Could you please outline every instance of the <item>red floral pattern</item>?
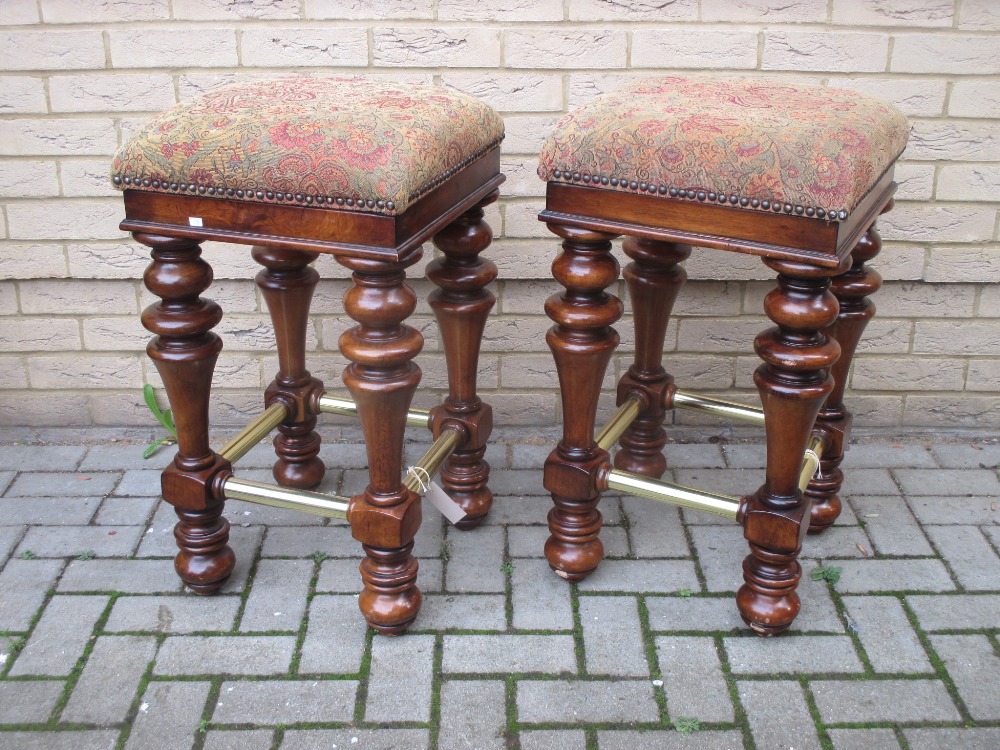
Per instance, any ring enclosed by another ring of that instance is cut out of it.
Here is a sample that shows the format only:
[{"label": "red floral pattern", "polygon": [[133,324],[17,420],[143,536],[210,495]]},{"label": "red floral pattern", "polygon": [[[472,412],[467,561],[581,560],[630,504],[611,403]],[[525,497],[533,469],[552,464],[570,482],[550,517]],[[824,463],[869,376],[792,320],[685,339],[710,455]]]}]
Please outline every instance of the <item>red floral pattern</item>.
[{"label": "red floral pattern", "polygon": [[538,174],[543,180],[568,180],[611,189],[657,192],[728,196],[821,209],[825,215],[842,216],[855,207],[902,152],[907,142],[909,127],[905,118],[895,107],[874,98],[851,91],[748,79],[701,79],[673,77],[640,81],[603,96],[562,118],[542,149]]},{"label": "red floral pattern", "polygon": [[152,120],[120,149],[113,163],[113,183],[120,189],[197,192],[253,200],[293,199],[331,208],[363,209],[392,214],[400,213],[440,178],[461,168],[503,139],[503,120],[485,103],[461,93],[431,87],[359,78],[313,78],[299,76],[227,86],[173,107]]}]

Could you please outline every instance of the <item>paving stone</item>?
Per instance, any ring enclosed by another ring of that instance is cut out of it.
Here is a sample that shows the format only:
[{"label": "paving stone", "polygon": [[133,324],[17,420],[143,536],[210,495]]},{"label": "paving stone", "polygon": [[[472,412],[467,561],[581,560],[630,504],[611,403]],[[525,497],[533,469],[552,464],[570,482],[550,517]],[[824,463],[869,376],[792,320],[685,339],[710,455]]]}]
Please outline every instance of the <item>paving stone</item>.
[{"label": "paving stone", "polygon": [[91,472],[84,474],[57,472],[32,472],[20,474],[5,494],[5,498],[20,497],[84,497],[103,496],[109,494],[122,476],[120,472]]},{"label": "paving stone", "polygon": [[935,635],[930,637],[932,646],[940,657],[971,717],[979,722],[1000,719],[1000,659],[996,655],[988,637],[981,635]]},{"label": "paving stone", "polygon": [[[983,525],[1000,523],[1000,504],[995,496],[953,497],[944,502],[937,496],[929,497],[908,497],[907,501],[918,521],[923,524]],[[994,504],[999,509],[994,509]]]},{"label": "paving stone", "polygon": [[73,445],[0,445],[0,469],[28,472],[49,469],[57,467],[65,471],[72,471],[76,469],[87,450],[85,446]]},{"label": "paving stone", "polygon": [[586,736],[582,730],[532,730],[519,732],[521,750],[583,750],[587,747]]},{"label": "paving stone", "polygon": [[591,675],[642,676],[649,674],[649,665],[646,658],[637,600],[631,596],[581,596],[579,600],[579,610],[583,633],[585,662],[587,673]]},{"label": "paving stone", "polygon": [[399,750],[403,748],[422,748],[429,747],[429,731],[422,729],[368,729],[347,728],[343,729],[286,730],[280,750],[325,750],[329,748],[348,748],[352,750]]},{"label": "paving stone", "polygon": [[[710,469],[678,469],[675,473],[677,484],[688,487],[740,497],[752,493],[763,483],[764,473],[761,464],[752,468]],[[696,513],[688,515],[701,517],[703,523],[709,514]]]},{"label": "paving stone", "polygon": [[685,736],[672,729],[626,731],[618,730],[598,731],[598,740],[601,750],[633,750],[638,747],[647,750],[736,750],[743,747],[742,734],[736,730],[700,730],[693,734]]},{"label": "paving stone", "polygon": [[371,660],[364,720],[374,722],[401,722],[406,721],[425,722],[430,720],[435,636],[425,635],[410,635],[404,638],[374,638],[371,647]]},{"label": "paving stone", "polygon": [[577,585],[581,591],[657,592],[664,593],[676,591],[683,588],[696,590],[699,586],[692,562],[687,560],[604,560],[596,571]]},{"label": "paving stone", "polygon": [[310,560],[276,560],[262,559],[258,564],[239,628],[240,632],[259,631],[298,631],[306,606],[306,600],[315,564]]},{"label": "paving stone", "polygon": [[160,647],[154,670],[155,675],[277,675],[286,673],[290,665],[296,639],[292,636],[168,636]]},{"label": "paving stone", "polygon": [[[511,558],[528,558],[543,557],[545,540],[550,536],[547,527],[529,526],[510,526],[508,530],[508,550]],[[628,537],[624,528],[616,526],[604,526],[601,531],[600,536],[604,549],[605,558],[620,558],[629,556],[629,550]]]},{"label": "paving stone", "polygon": [[162,682],[150,682],[142,697],[140,707],[131,728],[125,750],[152,750],[156,748],[190,748],[194,742],[198,726],[212,685],[206,681]]},{"label": "paving stone", "polygon": [[708,638],[684,636],[661,637],[655,640],[657,657],[667,699],[667,709],[671,719],[694,718],[706,722],[732,722],[735,716],[727,682],[723,673],[714,641]]},{"label": "paving stone", "polygon": [[1000,558],[978,528],[973,526],[926,526],[925,530],[931,540],[943,557],[963,588],[970,590],[984,590],[995,589],[1000,581]]},{"label": "paving stone", "polygon": [[948,468],[983,468],[996,467],[1000,462],[1000,445],[992,444],[950,445],[943,444],[930,446],[930,451],[941,467]]},{"label": "paving stone", "polygon": [[843,600],[851,626],[859,638],[873,670],[877,673],[934,673],[933,668],[916,633],[913,629],[899,600],[895,597],[875,596],[845,596]]},{"label": "paving stone", "polygon": [[818,710],[825,723],[844,723],[961,721],[960,715],[952,702],[944,685],[939,680],[872,680],[868,681],[815,681],[810,684]]},{"label": "paving stone", "polygon": [[132,443],[118,443],[114,444],[90,446],[78,467],[78,471],[116,471],[136,469],[142,469],[162,471],[172,460],[175,451],[169,450],[159,450],[155,452],[147,459],[143,457],[146,446],[142,444]]},{"label": "paving stone", "polygon": [[0,494],[4,493],[10,485],[17,473],[13,471],[0,471]]},{"label": "paving stone", "polygon": [[571,596],[572,591],[571,586],[552,571],[544,559],[516,560],[511,576],[511,598],[513,609],[513,628],[521,629],[569,630],[573,628],[573,616]]},{"label": "paving stone", "polygon": [[[746,540],[743,538],[742,529],[735,525],[728,526],[690,526],[689,530],[698,562],[704,576],[706,590],[710,592],[735,592],[743,583],[742,563],[749,551]],[[697,585],[687,587],[698,591]]]},{"label": "paving stone", "polygon": [[805,559],[831,559],[862,558],[866,557],[861,548],[872,554],[872,544],[864,532],[858,527],[833,526],[821,534],[808,536],[803,543],[800,558]]},{"label": "paving stone", "polygon": [[682,597],[670,596],[666,597],[650,596],[645,598],[651,631],[709,632],[741,630],[745,627],[737,609],[734,597],[728,596],[724,598]]},{"label": "paving stone", "polygon": [[368,628],[359,611],[357,596],[338,596],[316,595],[310,603],[307,631],[303,644],[298,669],[299,673],[354,674],[359,671],[366,646]]},{"label": "paving stone", "polygon": [[958,594],[941,596],[923,595],[913,595],[905,597],[907,604],[915,613],[923,629],[927,631],[946,630],[995,628],[1000,619],[1000,594],[987,594],[979,595]]},{"label": "paving stone", "polygon": [[115,750],[119,733],[118,730],[85,730],[83,731],[44,731],[30,732],[22,731],[0,732],[0,750]]},{"label": "paving stone", "polygon": [[801,608],[799,614],[791,627],[792,631],[809,632],[824,632],[845,633],[845,629],[833,601],[827,582],[812,580],[810,573],[811,568],[808,562],[803,568],[804,572],[797,589],[800,598]]},{"label": "paving stone", "polygon": [[[898,486],[887,468],[857,468],[852,470],[844,472],[844,481],[840,492],[851,497],[865,495],[891,495],[899,492]],[[923,471],[919,470],[900,470],[903,471]]]},{"label": "paving stone", "polygon": [[905,493],[915,496],[971,496],[987,494],[992,495],[1000,494],[1000,482],[995,471],[974,469],[898,469],[893,472]]},{"label": "paving stone", "polygon": [[55,497],[51,498],[8,498],[0,499],[0,526],[41,525],[49,526],[86,524],[92,519],[103,498],[97,497]]},{"label": "paving stone", "polygon": [[[445,538],[445,526],[451,526],[441,514],[428,503],[424,503],[425,516],[414,540],[414,546],[412,554],[419,559],[432,558],[438,558],[441,553],[442,544]],[[469,534],[476,533],[472,531],[461,531],[455,530],[459,533]]]},{"label": "paving stone", "polygon": [[723,640],[732,671],[737,674],[800,674],[857,673],[865,671],[849,636],[837,636],[811,635],[799,637],[770,638],[748,637],[728,637]]},{"label": "paving stone", "polygon": [[649,681],[562,681],[558,682],[521,680],[517,684],[517,701],[518,721],[524,723],[561,722],[572,723],[594,723],[651,722],[659,720],[659,711],[653,695],[653,687]]},{"label": "paving stone", "polygon": [[481,527],[473,533],[466,533],[456,529],[449,529],[447,534],[448,560],[445,576],[446,589],[451,592],[504,592],[506,587],[506,577],[501,568],[504,562],[504,537],[502,529],[494,527]]},{"label": "paving stone", "polygon": [[501,470],[493,471],[490,476],[489,485],[495,496],[514,496],[537,495],[543,492],[541,473],[536,466],[529,469]]},{"label": "paving stone", "polygon": [[741,681],[737,683],[739,699],[746,713],[751,733],[757,748],[794,748],[798,750],[820,750],[821,746],[802,688],[797,682],[791,681],[768,680],[764,681]]},{"label": "paving stone", "polygon": [[851,444],[846,452],[842,467],[846,471],[858,468],[936,468],[938,464],[926,446],[920,445],[899,445],[871,444]]},{"label": "paving stone", "polygon": [[642,498],[624,498],[622,502],[624,511],[630,522],[629,534],[632,544],[632,550],[637,557],[652,557],[656,558],[677,557],[689,557],[691,553],[685,535],[680,513],[678,508]]},{"label": "paving stone", "polygon": [[921,728],[908,729],[904,730],[904,735],[909,745],[910,750],[940,750],[944,748],[951,750],[996,750],[1000,745],[1000,727],[978,727],[976,728],[945,728],[941,729]]},{"label": "paving stone", "polygon": [[114,492],[115,496],[158,496],[161,492],[161,469],[143,468],[139,469],[130,469],[126,470]]},{"label": "paving stone", "polygon": [[62,571],[64,564],[61,560],[26,560],[12,559],[7,562],[0,574],[0,631],[23,631],[27,630],[38,609],[42,604],[48,591],[54,587],[56,579]]},{"label": "paving stone", "polygon": [[858,593],[892,591],[932,591],[936,592],[953,590],[955,586],[940,560],[921,559],[905,560],[881,559],[855,561],[851,560],[837,561],[837,566],[842,569],[840,580],[835,585],[836,589],[842,593]]},{"label": "paving stone", "polygon": [[683,468],[725,468],[726,464],[722,454],[721,445],[708,443],[688,444],[670,443],[665,447],[664,451],[669,467],[674,469]]},{"label": "paving stone", "polygon": [[934,551],[903,499],[898,496],[858,496],[851,499],[856,511],[865,524],[866,530],[874,545],[875,551],[884,555],[898,555],[927,556],[934,555]]},{"label": "paving stone", "polygon": [[0,567],[7,560],[19,543],[26,531],[26,526],[4,526],[0,528]]},{"label": "paving stone", "polygon": [[351,680],[263,680],[259,681],[223,681],[212,718],[212,722],[238,724],[247,723],[260,725],[279,724],[335,722],[350,722],[353,718],[358,682]]},{"label": "paving stone", "polygon": [[736,469],[759,469],[765,466],[766,458],[766,446],[762,443],[735,443],[720,445],[727,466]]},{"label": "paving stone", "polygon": [[142,536],[143,528],[139,526],[84,526],[80,527],[30,527],[18,549],[30,550],[38,557],[63,557],[72,556],[83,551],[94,551],[97,557],[124,557],[133,553]]},{"label": "paving stone", "polygon": [[96,524],[113,526],[126,525],[135,525],[144,526],[149,522],[151,514],[159,501],[158,497],[109,497],[103,501],[94,520]]},{"label": "paving stone", "polygon": [[412,628],[416,630],[449,630],[449,629],[498,631],[507,630],[505,603],[505,597],[501,595],[478,595],[432,594],[424,596],[422,607]]},{"label": "paving stone", "polygon": [[982,531],[992,543],[994,549],[1000,552],[1000,526],[987,526],[981,528]]},{"label": "paving stone", "polygon": [[51,598],[10,671],[9,675],[41,675],[68,676],[82,655],[96,624],[110,601],[108,596],[57,596]]},{"label": "paving stone", "polygon": [[134,560],[97,559],[85,561],[77,560],[70,561],[58,585],[58,592],[78,592],[105,591],[127,593],[175,593],[181,588],[181,582],[174,569],[173,560]]},{"label": "paving stone", "polygon": [[[287,527],[273,526],[268,529],[262,550],[263,557],[282,557],[309,558],[316,552],[320,552],[332,558],[345,558],[358,559],[363,553],[359,542],[352,538],[350,528],[345,526]],[[231,519],[238,520],[238,516],[232,515]]]},{"label": "paving stone", "polygon": [[512,525],[545,525],[547,514],[553,506],[550,496],[531,495],[522,497],[496,497],[490,512],[483,522],[483,526]]},{"label": "paving stone", "polygon": [[441,724],[438,740],[438,750],[466,750],[471,747],[480,750],[505,750],[507,744],[505,739],[506,725],[506,689],[504,681],[447,681],[441,684],[440,701]]},{"label": "paving stone", "polygon": [[[0,724],[22,724],[47,722],[65,687],[65,682],[61,680],[42,680],[38,681],[0,681]],[[5,733],[0,733],[1,738]]]},{"label": "paving stone", "polygon": [[894,731],[890,729],[829,729],[828,733],[833,744],[834,750],[899,750],[900,746]]},{"label": "paving stone", "polygon": [[156,652],[157,645],[155,638],[138,636],[102,636],[98,638],[70,698],[60,717],[63,722],[94,724],[112,724],[124,721],[138,689],[140,681]]},{"label": "paving stone", "polygon": [[270,750],[273,744],[273,730],[267,729],[241,730],[223,730],[213,729],[206,732],[203,750]]},{"label": "paving stone", "polygon": [[446,673],[483,674],[535,673],[550,674],[571,674],[577,671],[574,639],[569,635],[445,635],[444,640],[442,671]]},{"label": "paving stone", "polygon": [[[316,592],[357,593],[363,588],[359,570],[360,559],[354,559],[338,559],[324,560],[321,565],[315,588]],[[425,562],[420,560],[420,569],[418,575],[418,583],[423,591],[422,580]]]}]

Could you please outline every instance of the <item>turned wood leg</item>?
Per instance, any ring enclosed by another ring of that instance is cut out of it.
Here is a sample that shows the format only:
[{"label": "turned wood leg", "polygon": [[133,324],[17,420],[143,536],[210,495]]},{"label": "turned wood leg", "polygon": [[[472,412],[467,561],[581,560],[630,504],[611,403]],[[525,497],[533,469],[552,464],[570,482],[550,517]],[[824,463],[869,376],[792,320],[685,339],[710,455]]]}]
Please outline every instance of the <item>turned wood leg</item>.
[{"label": "turned wood leg", "polygon": [[317,422],[314,401],[323,390],[323,384],[306,370],[305,353],[309,308],[319,275],[309,264],[318,256],[314,253],[270,247],[254,246],[252,257],[265,268],[256,275],[256,282],[263,294],[274,327],[279,363],[278,373],[264,395],[266,406],[279,399],[288,407],[288,416],[278,429],[274,444],[277,459],[272,473],[279,484],[304,489],[312,489],[322,482],[326,467],[318,457],[321,439],[315,428]]},{"label": "turned wood leg", "polygon": [[340,336],[340,350],[351,363],[343,372],[343,380],[355,400],[366,443],[370,477],[369,485],[349,503],[348,517],[354,538],[361,542],[366,555],[360,567],[364,588],[359,597],[359,606],[370,626],[387,635],[400,634],[415,620],[422,599],[416,584],[418,565],[410,551],[421,520],[420,497],[403,486],[401,476],[404,432],[407,412],[420,379],[420,370],[411,360],[422,350],[422,335],[402,322],[415,310],[416,297],[405,281],[405,267],[420,259],[418,252],[404,263],[342,258],[338,261],[353,270],[353,286],[345,293],[345,310],[359,324]]},{"label": "turned wood leg", "polygon": [[544,486],[552,495],[554,506],[547,517],[551,535],[543,548],[549,564],[558,575],[570,581],[580,581],[595,569],[603,556],[603,545],[598,537],[603,517],[598,510],[597,469],[609,460],[607,452],[599,448],[594,440],[594,426],[599,395],[608,363],[619,342],[619,336],[611,326],[623,314],[622,302],[604,290],[618,279],[618,264],[610,252],[612,235],[584,229],[549,224],[551,231],[564,238],[563,251],[552,264],[553,276],[567,291],[550,297],[545,304],[546,313],[555,323],[546,338],[555,360],[559,379],[563,419],[563,438],[544,464]]},{"label": "turned wood leg", "polygon": [[174,567],[185,584],[197,593],[205,595],[215,593],[229,577],[235,564],[235,555],[228,545],[229,524],[222,516],[224,501],[218,484],[222,476],[230,471],[230,463],[210,450],[208,435],[208,415],[212,375],[222,344],[220,338],[210,330],[221,321],[222,311],[216,303],[198,296],[212,283],[212,268],[202,259],[199,241],[136,233],[133,238],[152,249],[152,262],[143,274],[146,287],[162,300],[144,309],[142,323],[154,336],[146,348],[164,383],[177,430],[178,451],[170,465],[164,470],[161,481],[164,499],[174,506],[179,519],[174,531],[179,549]]},{"label": "turned wood leg", "polygon": [[797,487],[804,452],[820,407],[834,385],[828,371],[838,358],[840,346],[823,331],[836,318],[839,303],[829,290],[829,277],[837,272],[790,261],[768,259],[764,262],[778,273],[778,284],[765,298],[765,313],[777,325],[758,336],[754,347],[764,362],[754,375],[764,408],[767,451],[765,484],[752,496],[745,498],[740,520],[751,550],[743,565],[745,583],[736,595],[741,616],[753,630],[762,635],[773,635],[788,629],[800,609],[796,588],[802,573],[797,559],[808,524],[808,500]]},{"label": "turned wood leg", "polygon": [[665,334],[675,300],[686,279],[686,270],[677,265],[690,255],[691,247],[674,243],[630,237],[624,240],[623,250],[634,261],[625,267],[623,275],[627,283],[634,316],[635,340],[635,360],[618,385],[618,400],[619,406],[630,393],[643,393],[645,404],[643,410],[620,440],[620,449],[615,458],[615,466],[623,470],[656,478],[660,477],[668,466],[662,451],[667,439],[662,425],[665,417],[664,396],[674,381],[662,366]]},{"label": "turned wood leg", "polygon": [[450,418],[461,421],[466,427],[466,440],[446,461],[440,472],[442,487],[465,511],[467,517],[456,525],[461,529],[470,529],[479,525],[492,506],[493,496],[487,485],[490,468],[484,457],[492,426],[492,409],[476,395],[479,353],[487,319],[496,299],[494,294],[484,287],[496,278],[497,270],[494,262],[478,257],[492,241],[492,230],[483,219],[483,207],[498,199],[495,191],[474,208],[466,212],[432,238],[445,257],[431,261],[427,269],[427,277],[440,288],[430,295],[429,302],[435,313],[444,346],[448,372],[449,394],[434,416],[435,437],[440,426]]},{"label": "turned wood leg", "polygon": [[[842,504],[838,494],[845,478],[840,468],[850,436],[853,418],[843,401],[848,377],[853,357],[867,324],[875,314],[875,306],[866,296],[877,292],[881,285],[881,275],[864,265],[881,251],[881,238],[873,222],[851,253],[851,267],[844,273],[832,279],[831,288],[840,303],[839,315],[825,333],[840,343],[841,356],[831,369],[833,388],[818,416],[816,427],[824,433],[826,444],[821,463],[821,471],[811,480],[806,492],[811,500],[809,533],[819,533],[833,524],[840,515]],[[891,200],[882,213],[892,209]]]}]

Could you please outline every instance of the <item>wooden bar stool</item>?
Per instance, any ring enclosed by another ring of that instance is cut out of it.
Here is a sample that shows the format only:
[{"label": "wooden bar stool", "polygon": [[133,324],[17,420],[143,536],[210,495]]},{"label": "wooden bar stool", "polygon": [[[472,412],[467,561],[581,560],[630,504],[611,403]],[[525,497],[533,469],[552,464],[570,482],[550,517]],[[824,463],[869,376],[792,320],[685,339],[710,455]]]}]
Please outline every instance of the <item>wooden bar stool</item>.
[{"label": "wooden bar stool", "polygon": [[[483,329],[496,297],[484,287],[496,277],[496,265],[479,257],[492,240],[482,209],[497,198],[502,121],[494,110],[471,97],[436,88],[363,79],[293,77],[227,86],[167,110],[130,138],[115,157],[112,180],[124,193],[126,217],[120,226],[153,251],[144,279],[148,289],[163,300],[143,311],[142,322],[155,336],[146,348],[164,382],[178,429],[178,453],[162,477],[163,496],[178,511],[176,572],[195,593],[212,594],[223,585],[235,565],[222,506],[233,498],[347,518],[363,548],[361,610],[370,625],[385,634],[401,633],[415,619],[421,601],[411,549],[421,520],[420,495],[439,466],[444,487],[464,511],[463,528],[477,526],[492,504],[485,453],[492,412],[476,395],[477,364]],[[208,441],[210,383],[222,342],[211,330],[223,317],[218,304],[198,296],[212,284],[212,269],[201,256],[200,243],[207,239],[253,246],[252,257],[265,268],[255,276],[274,323],[280,370],[264,395],[265,412],[217,453]],[[353,287],[344,295],[345,310],[358,324],[340,337],[340,350],[350,362],[342,377],[354,400],[332,398],[305,365],[309,305],[319,275],[309,264],[326,252],[353,271]],[[409,409],[421,372],[411,360],[422,350],[422,334],[403,322],[415,309],[416,297],[405,281],[405,269],[421,258],[421,243],[431,238],[444,255],[429,265],[427,275],[439,287],[429,298],[440,328],[448,368],[449,396],[429,413]],[[362,494],[349,499],[309,492],[325,475],[315,428],[320,411],[357,415],[364,431],[371,481]],[[276,427],[276,486],[240,480],[233,475],[233,463]],[[436,443],[402,480],[403,431],[407,423],[429,426]]]},{"label": "wooden bar stool", "polygon": [[[554,501],[544,553],[555,572],[573,582],[593,572],[601,559],[599,493],[610,488],[731,517],[741,523],[750,548],[737,601],[743,619],[760,635],[773,635],[788,628],[798,612],[799,551],[806,531],[821,532],[840,512],[841,461],[852,423],[842,397],[854,349],[875,309],[866,296],[880,287],[880,276],[865,265],[881,248],[875,218],[892,206],[893,166],[908,141],[908,122],[893,106],[853,92],[765,81],[673,78],[641,81],[605,95],[562,119],[543,147],[538,175],[547,183],[546,207],[539,217],[564,241],[552,273],[566,291],[547,300],[546,311],[555,324],[547,336],[557,364],[563,405],[563,439],[546,461],[544,482]],[[664,338],[672,306],[687,274],[679,265],[691,252],[691,246],[756,254],[778,275],[763,308],[775,325],[756,338],[755,349],[764,362],[754,373],[762,407],[696,396],[678,389],[662,365]],[[755,493],[739,498],[674,486],[656,479],[665,471],[663,420],[668,409],[693,408],[764,424],[767,450],[766,481]],[[611,253],[611,239],[625,234],[624,251],[632,260],[624,271],[634,312],[636,358],[618,385],[618,412],[595,439],[594,424],[601,382],[619,338],[612,325],[622,314],[622,302],[604,290],[618,279],[619,265]],[[621,437],[613,466],[608,451]]]}]

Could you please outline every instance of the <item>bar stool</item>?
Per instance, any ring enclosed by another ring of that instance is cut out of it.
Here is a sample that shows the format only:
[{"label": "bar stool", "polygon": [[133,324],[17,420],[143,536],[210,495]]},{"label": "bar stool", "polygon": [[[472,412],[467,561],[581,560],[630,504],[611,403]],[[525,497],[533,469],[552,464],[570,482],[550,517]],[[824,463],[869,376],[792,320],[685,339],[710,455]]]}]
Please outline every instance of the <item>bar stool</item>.
[{"label": "bar stool", "polygon": [[[855,348],[875,308],[866,296],[880,288],[880,276],[865,264],[881,250],[874,220],[892,206],[894,163],[906,146],[909,125],[896,109],[873,98],[847,91],[746,79],[692,79],[679,77],[636,82],[598,99],[561,119],[543,147],[538,174],[547,183],[546,206],[539,218],[564,241],[552,273],[566,291],[548,298],[545,310],[555,324],[546,336],[556,362],[563,404],[563,438],[545,464],[544,484],[554,500],[544,552],[553,571],[572,582],[591,574],[601,559],[599,493],[610,488],[733,518],[741,524],[750,548],[737,601],[742,618],[760,635],[773,635],[788,628],[798,612],[799,553],[805,533],[825,530],[840,513],[841,462],[853,419],[843,403],[846,377]],[[756,337],[755,350],[763,360],[754,377],[763,404],[758,407],[696,396],[677,388],[662,366],[664,338],[672,306],[687,274],[678,264],[689,256],[692,246],[754,254],[778,275],[763,307],[775,326]],[[663,420],[668,409],[697,408],[763,424],[767,438],[766,480],[762,488],[742,498],[679,487],[656,480],[665,470]],[[619,337],[611,325],[622,315],[622,302],[604,290],[618,279],[619,265],[611,253],[611,240],[621,234],[631,262],[624,271],[634,313],[636,358],[617,386],[618,412],[595,438],[594,425],[602,379]],[[612,463],[608,451],[620,439],[621,448]]]},{"label": "bar stool", "polygon": [[[345,518],[364,550],[360,609],[370,625],[385,634],[401,633],[414,621],[421,602],[412,547],[421,519],[420,494],[440,466],[442,484],[465,514],[462,528],[477,526],[493,502],[484,455],[491,430],[491,409],[476,396],[477,363],[484,326],[496,297],[484,287],[496,277],[496,265],[479,257],[493,238],[482,209],[497,198],[502,120],[490,107],[468,96],[436,88],[357,78],[312,78],[302,76],[227,86],[167,110],[130,138],[114,158],[112,182],[123,191],[126,217],[120,226],[153,252],[143,280],[160,301],[143,311],[142,324],[155,335],[146,349],[163,381],[178,428],[178,454],[162,474],[162,495],[178,512],[176,570],[186,585],[199,594],[214,594],[229,577],[235,561],[223,512],[225,500],[234,498]],[[200,254],[205,239],[253,246],[252,257],[264,268],[256,276],[274,326],[280,371],[264,394],[265,411],[223,449],[213,452],[208,440],[210,384],[222,341],[211,330],[223,317],[218,304],[198,296],[212,284],[212,269]],[[327,252],[352,271],[353,286],[344,295],[345,310],[357,325],[340,336],[340,350],[351,363],[342,374],[353,401],[331,397],[305,367],[309,305],[319,276],[309,263]],[[444,255],[430,264],[426,273],[438,287],[428,299],[437,317],[447,361],[449,392],[443,404],[425,413],[409,409],[421,372],[411,360],[422,350],[422,334],[403,322],[415,309],[416,297],[405,281],[405,269],[421,258],[421,243],[431,238]],[[357,415],[364,431],[371,483],[351,499],[310,492],[324,476],[316,418],[322,411]],[[274,485],[239,480],[233,473],[233,463],[276,427]],[[401,480],[404,427],[409,423],[429,427],[436,441],[426,456]]]}]

